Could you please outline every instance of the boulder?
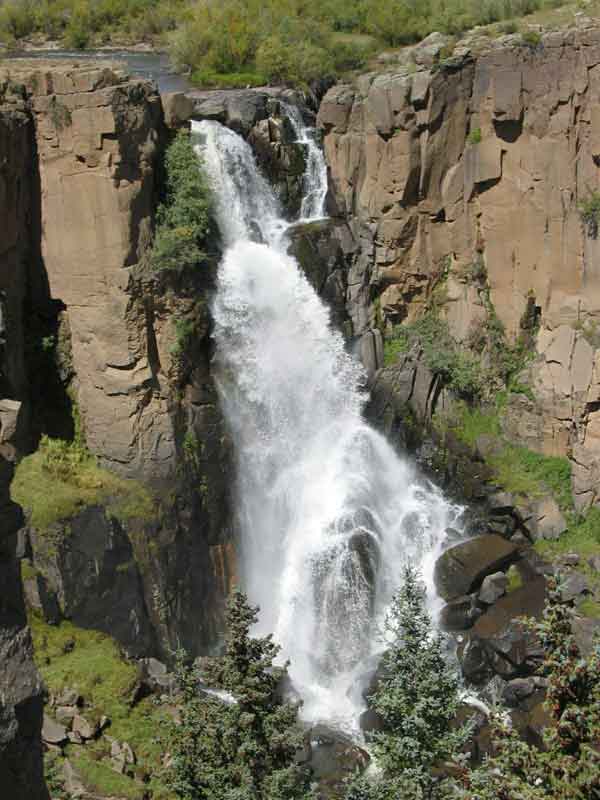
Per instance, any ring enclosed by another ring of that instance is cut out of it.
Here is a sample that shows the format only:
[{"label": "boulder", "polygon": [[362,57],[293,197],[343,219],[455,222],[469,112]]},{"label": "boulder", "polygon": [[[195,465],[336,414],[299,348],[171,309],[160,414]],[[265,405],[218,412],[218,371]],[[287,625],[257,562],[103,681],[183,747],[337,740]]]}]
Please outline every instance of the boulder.
[{"label": "boulder", "polygon": [[475,595],[466,595],[454,599],[450,601],[440,610],[439,623],[442,628],[447,631],[458,631],[470,629],[482,612],[477,606]]},{"label": "boulder", "polygon": [[55,710],[55,715],[56,719],[59,723],[70,724],[74,718],[78,713],[78,708],[75,706],[58,706]]},{"label": "boulder", "polygon": [[194,111],[194,101],[183,92],[162,93],[161,100],[163,109],[165,124],[171,128],[178,128],[188,123]]},{"label": "boulder", "polygon": [[86,719],[86,718],[78,714],[73,719],[72,728],[73,732],[79,735],[84,740],[89,740],[95,738],[97,731],[97,727],[90,724]]},{"label": "boulder", "polygon": [[595,571],[600,572],[600,555],[596,555],[598,556],[592,556],[588,561],[589,566]]},{"label": "boulder", "polygon": [[502,693],[502,697],[505,703],[511,708],[519,706],[522,700],[531,696],[536,690],[536,684],[533,677],[518,678],[508,681],[505,685]]},{"label": "boulder", "polygon": [[588,583],[584,575],[578,572],[573,571],[564,576],[559,585],[559,590],[561,598],[565,603],[576,599],[581,595],[589,591]]},{"label": "boulder", "polygon": [[537,579],[502,597],[479,618],[469,633],[466,642],[460,647],[458,653],[464,675],[474,682],[481,682],[493,672],[508,680],[518,677],[524,677],[534,672],[543,659],[543,651],[535,635],[519,618],[524,617],[540,618],[544,608],[546,582],[542,576]]},{"label": "boulder", "polygon": [[510,564],[518,555],[518,546],[494,534],[484,534],[454,546],[445,551],[436,562],[434,573],[435,584],[439,594],[447,601],[469,593],[478,588],[485,576],[494,573]]},{"label": "boulder", "polygon": [[484,578],[478,597],[481,602],[488,605],[492,604],[506,593],[508,585],[508,579],[506,574],[502,572],[497,572]]},{"label": "boulder", "polygon": [[66,728],[47,715],[45,714],[43,719],[42,734],[42,739],[46,744],[59,745],[66,743],[68,739]]},{"label": "boulder", "polygon": [[308,763],[313,772],[313,776],[326,797],[337,796],[336,792],[341,791],[346,780],[358,772],[364,771],[370,762],[369,754],[346,734],[322,724],[317,724],[310,730],[311,748],[311,757]]}]

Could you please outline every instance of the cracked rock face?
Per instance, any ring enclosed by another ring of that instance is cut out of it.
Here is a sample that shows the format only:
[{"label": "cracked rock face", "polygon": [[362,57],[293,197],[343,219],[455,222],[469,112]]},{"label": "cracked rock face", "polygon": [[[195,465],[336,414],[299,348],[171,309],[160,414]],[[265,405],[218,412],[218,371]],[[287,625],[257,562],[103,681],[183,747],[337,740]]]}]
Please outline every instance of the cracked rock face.
[{"label": "cracked rock face", "polygon": [[572,456],[577,507],[582,509],[597,501],[600,482],[600,338],[596,335],[600,311],[600,241],[581,219],[580,205],[598,190],[598,159],[600,155],[600,115],[596,101],[600,77],[600,29],[588,28],[547,34],[534,50],[511,41],[491,42],[476,56],[465,50],[436,71],[424,70],[411,74],[400,66],[394,73],[362,75],[353,85],[338,84],[325,95],[318,115],[332,182],[332,212],[348,220],[357,247],[348,276],[347,307],[357,336],[383,322],[388,326],[419,317],[441,275],[445,277],[444,314],[456,339],[463,342],[487,318],[480,294],[468,275],[474,264],[483,264],[495,310],[513,341],[519,335],[524,317],[534,307],[540,326],[536,358],[529,375],[538,402],[520,396],[510,417],[510,437],[541,453]]},{"label": "cracked rock face", "polygon": [[0,151],[3,155],[3,165],[0,171],[0,217],[3,221],[0,240],[0,588],[0,784],[2,795],[13,800],[42,800],[48,797],[44,786],[40,734],[42,723],[43,700],[41,683],[33,661],[32,644],[25,614],[19,566],[15,556],[18,529],[22,523],[21,509],[10,500],[10,486],[21,438],[21,429],[25,420],[20,397],[26,384],[24,365],[24,329],[21,309],[27,275],[25,264],[28,252],[28,223],[31,196],[27,154],[30,134],[29,120],[19,102],[9,104],[0,96]]}]

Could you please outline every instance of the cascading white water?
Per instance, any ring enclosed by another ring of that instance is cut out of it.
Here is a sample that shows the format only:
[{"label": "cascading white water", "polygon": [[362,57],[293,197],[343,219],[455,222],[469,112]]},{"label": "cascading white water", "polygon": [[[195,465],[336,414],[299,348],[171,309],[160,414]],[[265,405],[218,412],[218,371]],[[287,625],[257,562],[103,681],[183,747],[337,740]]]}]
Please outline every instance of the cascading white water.
[{"label": "cascading white water", "polygon": [[273,191],[258,172],[248,143],[216,122],[200,122],[192,126],[216,195],[218,218],[227,248],[219,270],[217,294],[213,305],[219,383],[223,407],[231,429],[238,458],[237,492],[242,578],[251,600],[261,606],[260,632],[272,632],[291,662],[290,675],[305,702],[303,713],[307,719],[326,719],[351,729],[357,722],[361,701],[355,685],[369,658],[382,647],[377,630],[406,559],[420,566],[430,587],[433,565],[448,527],[454,525],[461,510],[447,502],[437,488],[417,478],[409,462],[399,458],[385,439],[366,424],[361,415],[364,399],[362,366],[346,351],[342,335],[331,327],[329,313],[292,257],[286,254],[285,231],[289,225],[283,221]]},{"label": "cascading white water", "polygon": [[323,152],[315,140],[315,130],[306,125],[298,108],[294,105],[282,104],[284,112],[288,115],[299,144],[306,146],[306,168],[304,176],[304,194],[300,214],[302,220],[307,221],[319,219],[325,216],[324,208],[327,191],[327,168]]}]

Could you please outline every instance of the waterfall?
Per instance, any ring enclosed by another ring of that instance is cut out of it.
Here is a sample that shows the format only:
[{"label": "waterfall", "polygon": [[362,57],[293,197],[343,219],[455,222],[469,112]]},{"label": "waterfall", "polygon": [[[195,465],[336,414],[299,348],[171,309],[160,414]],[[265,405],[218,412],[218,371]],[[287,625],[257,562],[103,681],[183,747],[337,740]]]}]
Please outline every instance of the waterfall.
[{"label": "waterfall", "polygon": [[306,167],[303,184],[304,194],[302,202],[300,215],[302,220],[307,221],[319,219],[325,216],[324,208],[327,191],[327,168],[323,152],[315,140],[315,130],[305,124],[300,111],[296,106],[288,104],[282,104],[284,110],[290,120],[298,142],[306,147]]},{"label": "waterfall", "polygon": [[[286,249],[284,222],[272,189],[259,174],[250,146],[233,132],[210,120],[192,125],[216,197],[217,213],[226,248],[219,270],[217,293],[213,304],[218,382],[223,408],[232,433],[238,462],[237,507],[242,580],[252,602],[261,605],[259,633],[273,632],[291,666],[289,675],[304,699],[303,716],[309,720],[326,719],[350,729],[356,725],[361,703],[356,680],[382,646],[377,631],[406,559],[420,566],[431,588],[434,563],[448,527],[456,524],[461,509],[448,503],[437,488],[418,477],[409,461],[398,457],[386,440],[363,421],[364,377],[362,366],[346,350],[342,335],[331,326],[329,312]],[[317,211],[317,202],[303,211],[307,216]],[[313,196],[325,197],[323,185]]]}]

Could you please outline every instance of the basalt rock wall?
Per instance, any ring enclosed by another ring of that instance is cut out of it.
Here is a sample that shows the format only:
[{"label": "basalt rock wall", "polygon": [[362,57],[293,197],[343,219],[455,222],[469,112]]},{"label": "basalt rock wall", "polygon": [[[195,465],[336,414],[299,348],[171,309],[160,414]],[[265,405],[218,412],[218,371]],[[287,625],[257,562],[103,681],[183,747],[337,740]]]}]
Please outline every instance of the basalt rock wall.
[{"label": "basalt rock wall", "polygon": [[[405,69],[362,76],[352,84],[339,84],[327,92],[318,115],[330,171],[332,213],[349,221],[357,249],[348,276],[347,305],[356,336],[388,331],[396,324],[418,318],[430,302],[434,288],[444,282],[442,311],[455,338],[467,348],[479,326],[487,324],[490,303],[512,341],[519,336],[525,314],[534,313],[539,326],[535,355],[526,377],[534,396],[513,398],[507,433],[514,439],[547,455],[567,455],[572,459],[576,502],[579,509],[597,501],[600,470],[599,358],[597,328],[600,317],[600,246],[595,223],[585,224],[580,209],[600,189],[600,113],[600,30],[590,28],[545,34],[534,48],[511,36],[479,48],[477,53],[464,46],[430,70]],[[431,383],[419,393],[421,405],[435,405],[435,388]],[[476,275],[485,274],[485,295]]]},{"label": "basalt rock wall", "polygon": [[29,231],[33,222],[33,186],[31,166],[32,125],[21,94],[5,83],[0,83],[0,218],[2,222],[0,241],[0,718],[0,784],[4,796],[20,800],[41,800],[48,797],[44,784],[40,735],[42,723],[43,699],[41,682],[34,666],[31,639],[27,624],[17,554],[17,533],[23,522],[21,510],[10,498],[10,484],[22,441],[23,428],[26,422],[22,400],[27,386],[25,363],[25,332],[23,311],[28,279],[28,265],[31,255]]}]

